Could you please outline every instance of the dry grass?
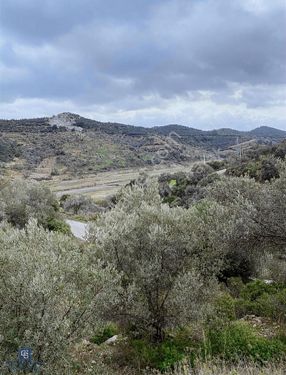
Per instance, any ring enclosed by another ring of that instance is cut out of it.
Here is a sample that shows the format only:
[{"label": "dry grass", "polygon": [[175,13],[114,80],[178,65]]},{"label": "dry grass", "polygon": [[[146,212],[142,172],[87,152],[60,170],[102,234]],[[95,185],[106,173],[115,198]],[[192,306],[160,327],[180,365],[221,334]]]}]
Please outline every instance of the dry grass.
[{"label": "dry grass", "polygon": [[[186,364],[182,364],[175,370],[164,374],[167,375],[286,375],[286,364],[284,363],[277,365],[273,365],[269,364],[262,367],[254,364],[245,363],[241,363],[236,365],[230,365],[223,363],[215,363],[211,362],[209,363],[201,364],[197,365],[196,369],[192,369]],[[145,372],[145,375],[159,375],[160,373],[152,372]]]},{"label": "dry grass", "polygon": [[[175,369],[162,373],[160,371],[152,369],[141,369],[132,367],[131,364],[121,360],[120,349],[118,353],[118,345],[104,345],[98,346],[93,344],[86,340],[73,347],[72,356],[65,360],[61,361],[60,369],[57,365],[46,370],[45,375],[86,375],[90,374],[95,375],[286,375],[286,362],[282,362],[278,364],[267,364],[264,366],[260,366],[254,363],[243,362],[231,365],[225,362],[213,360],[206,363],[197,363],[195,368],[191,368],[187,360],[177,365]],[[78,366],[71,366],[71,362]]]},{"label": "dry grass", "polygon": [[209,364],[203,364],[194,369],[193,369],[186,365],[182,365],[173,371],[162,373],[151,369],[137,370],[127,367],[118,368],[104,364],[98,358],[83,366],[76,370],[67,370],[62,369],[58,373],[56,368],[47,374],[57,375],[85,375],[89,374],[98,375],[286,375],[286,369],[285,365],[271,365],[260,367],[250,364],[243,364],[230,366],[228,365],[208,363]]},{"label": "dry grass", "polygon": [[[57,368],[47,375],[86,375],[90,374],[97,375],[286,375],[286,362],[265,364],[265,366],[260,366],[256,363],[245,362],[243,361],[232,365],[222,361],[211,360],[205,363],[201,362],[196,363],[195,368],[191,368],[187,359],[179,364],[172,370],[163,373],[158,370],[151,369],[135,368],[129,363],[122,359],[121,345],[105,345],[97,346],[85,340],[74,348],[72,356],[79,366],[77,369],[63,371],[63,368],[59,373]],[[124,340],[119,342],[124,343]]]}]

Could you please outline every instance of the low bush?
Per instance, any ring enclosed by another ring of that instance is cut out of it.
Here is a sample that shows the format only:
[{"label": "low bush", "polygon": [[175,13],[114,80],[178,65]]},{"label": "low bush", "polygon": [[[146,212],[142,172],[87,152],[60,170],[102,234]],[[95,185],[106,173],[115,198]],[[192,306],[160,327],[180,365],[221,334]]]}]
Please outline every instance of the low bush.
[{"label": "low bush", "polygon": [[221,293],[216,299],[214,302],[215,315],[217,319],[221,319],[224,321],[230,321],[235,320],[236,316],[235,309],[235,300],[230,294],[226,293]]},{"label": "low bush", "polygon": [[207,164],[208,165],[216,171],[217,171],[224,168],[226,163],[225,161],[221,160],[215,160],[211,161],[208,161]]},{"label": "low bush", "polygon": [[268,284],[263,281],[258,280],[247,284],[242,288],[239,298],[236,300],[235,305],[236,313],[238,317],[243,317],[244,315],[253,314],[258,316],[267,317],[280,322],[286,322],[286,289],[285,285],[276,283]]},{"label": "low bush", "polygon": [[116,325],[111,323],[110,323],[97,332],[95,334],[91,339],[90,341],[98,345],[102,344],[103,343],[107,340],[113,336],[118,334],[118,329]]},{"label": "low bush", "polygon": [[78,215],[85,217],[93,217],[97,215],[104,210],[96,204],[92,198],[81,195],[82,196],[65,196],[64,199],[61,199],[61,205],[64,210],[67,214]]},{"label": "low bush", "polygon": [[47,229],[65,234],[69,234],[71,233],[70,226],[62,220],[53,218],[47,221]]},{"label": "low bush", "polygon": [[173,367],[176,363],[182,360],[185,356],[185,352],[186,348],[178,343],[173,339],[167,339],[163,342],[159,344],[153,344],[146,340],[140,339],[130,341],[132,346],[131,355],[132,357],[131,362],[135,360],[140,367],[150,367],[158,369],[164,371],[168,369]]},{"label": "low bush", "polygon": [[18,228],[22,228],[33,218],[37,220],[39,225],[43,226],[44,228],[48,228],[50,220],[60,220],[59,207],[56,196],[44,185],[34,182],[29,182],[21,180],[14,180],[0,187],[0,221],[6,221]]},{"label": "low bush", "polygon": [[232,277],[227,280],[227,286],[230,293],[232,297],[237,298],[239,297],[241,292],[245,285],[240,277]]},{"label": "low bush", "polygon": [[242,321],[236,321],[228,324],[223,327],[215,327],[208,330],[205,351],[206,355],[210,357],[219,357],[225,360],[234,362],[243,359],[247,359],[263,363],[272,360],[277,360],[286,356],[286,345],[278,338],[269,339],[258,335],[254,328]]},{"label": "low bush", "polygon": [[264,294],[273,294],[277,292],[279,290],[283,289],[283,285],[275,283],[268,284],[262,280],[256,280],[254,281],[246,284],[242,290],[241,293],[241,297],[246,300],[253,301],[257,300],[260,297]]},{"label": "low bush", "polygon": [[172,333],[161,343],[154,344],[146,339],[135,339],[130,341],[127,361],[137,368],[143,368],[147,367],[156,369],[162,371],[166,371],[175,367],[180,361],[185,360],[192,366],[201,361],[214,361],[221,360],[227,363],[239,363],[242,361],[247,361],[261,365],[268,363],[268,362],[275,363],[286,359],[286,339],[284,334],[270,339],[259,335],[257,331],[245,321],[227,321],[229,322],[217,321],[213,322],[199,335],[185,328]]},{"label": "low bush", "polygon": [[[183,362],[177,365],[175,369],[164,373],[166,375],[188,375],[192,374],[201,375],[285,375],[286,371],[286,365],[282,363],[276,364],[267,364],[263,366],[257,365],[257,363],[242,361],[238,364],[229,364],[222,361],[215,361],[214,360],[207,362],[200,362],[196,364],[195,369],[191,368],[188,362]],[[149,371],[143,374],[146,375],[158,375],[162,374],[157,371],[149,372]]]}]

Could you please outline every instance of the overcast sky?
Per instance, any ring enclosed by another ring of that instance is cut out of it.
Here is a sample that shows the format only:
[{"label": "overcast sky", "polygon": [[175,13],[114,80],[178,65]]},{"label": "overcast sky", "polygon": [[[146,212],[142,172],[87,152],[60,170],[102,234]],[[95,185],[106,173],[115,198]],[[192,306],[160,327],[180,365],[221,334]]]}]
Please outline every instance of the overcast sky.
[{"label": "overcast sky", "polygon": [[0,118],[16,118],[46,116],[68,111],[103,121],[114,121],[146,126],[176,123],[204,129],[227,127],[249,129],[263,125],[274,126],[286,130],[286,0],[0,0]]}]

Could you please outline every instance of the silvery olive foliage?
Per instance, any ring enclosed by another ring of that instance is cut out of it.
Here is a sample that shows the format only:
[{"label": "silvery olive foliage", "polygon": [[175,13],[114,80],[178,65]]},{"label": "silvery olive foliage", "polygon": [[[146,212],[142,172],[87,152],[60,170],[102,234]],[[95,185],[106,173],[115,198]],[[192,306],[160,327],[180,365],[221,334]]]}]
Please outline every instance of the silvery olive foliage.
[{"label": "silvery olive foliage", "polygon": [[67,236],[53,232],[49,232],[38,226],[36,221],[32,219],[24,229],[20,230],[3,224],[0,230],[0,356],[1,361],[14,357],[19,346],[27,346],[33,349],[35,360],[42,361],[48,366],[55,363],[62,358],[70,344],[90,333],[99,321],[99,312],[105,309],[112,297],[117,281],[116,273],[108,267],[103,265],[99,262],[91,262],[88,249],[82,250],[77,242]]},{"label": "silvery olive foliage", "polygon": [[215,184],[211,189],[210,196],[224,206],[230,211],[236,211],[236,217],[241,216],[241,220],[244,219],[244,231],[243,235],[248,241],[250,238],[260,244],[263,243],[268,246],[284,248],[286,241],[286,199],[286,173],[279,178],[262,184],[246,177],[242,178],[225,178]]},{"label": "silvery olive foliage", "polygon": [[232,254],[239,261],[244,257],[259,266],[258,260],[271,254],[282,258],[286,256],[286,168],[286,163],[281,162],[279,167],[280,169],[280,178],[274,179],[263,184],[247,177],[242,177],[222,178],[210,187],[209,192],[209,199],[214,200],[224,208],[225,215],[220,220],[230,223],[229,228],[229,235],[227,247]]},{"label": "silvery olive foliage", "polygon": [[48,188],[36,182],[27,181],[18,179],[10,182],[2,182],[0,185],[0,220],[5,220],[19,228],[23,228],[31,218],[36,218],[39,224],[48,227],[50,220],[59,218],[58,210],[59,210],[57,199]]},{"label": "silvery olive foliage", "polygon": [[[220,266],[224,251],[220,245],[221,239],[216,236],[216,227],[220,225],[213,213],[221,209],[219,205],[205,202],[188,210],[178,207],[171,208],[166,204],[162,204],[158,191],[158,184],[150,181],[141,185],[135,184],[124,189],[119,196],[119,200],[115,208],[105,214],[94,224],[90,225],[89,236],[89,241],[95,245],[94,249],[96,256],[114,265],[121,274],[121,288],[118,294],[118,304],[109,312],[112,317],[128,325],[136,325],[137,329],[149,333],[152,339],[156,341],[162,340],[166,328],[201,318],[208,302],[215,293],[216,287],[214,276]],[[212,222],[212,230],[208,227]]]}]

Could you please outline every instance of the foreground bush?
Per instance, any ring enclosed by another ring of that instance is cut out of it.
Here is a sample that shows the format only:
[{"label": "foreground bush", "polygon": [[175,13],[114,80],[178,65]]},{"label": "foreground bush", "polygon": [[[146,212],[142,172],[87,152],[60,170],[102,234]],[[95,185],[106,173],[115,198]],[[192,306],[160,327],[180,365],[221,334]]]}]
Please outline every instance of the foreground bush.
[{"label": "foreground bush", "polygon": [[116,276],[110,272],[108,266],[103,268],[101,264],[91,263],[87,249],[83,252],[71,238],[39,228],[34,220],[23,230],[6,227],[2,228],[0,235],[0,299],[1,303],[0,314],[0,360],[4,361],[13,357],[20,346],[30,346],[33,350],[35,360],[42,361],[48,366],[64,358],[71,343],[87,334],[93,326],[97,326],[102,304],[112,299],[112,292],[115,288]]},{"label": "foreground bush", "polygon": [[[112,264],[122,274],[121,289],[117,303],[109,312],[109,317],[120,322],[128,329],[149,335],[150,341],[161,342],[164,338],[166,329],[201,318],[206,311],[207,302],[215,295],[216,283],[214,276],[220,264],[222,256],[222,250],[216,236],[216,228],[217,222],[213,207],[206,202],[189,210],[178,208],[170,208],[167,204],[162,204],[156,183],[145,186],[139,186],[135,185],[123,191],[120,199],[114,209],[106,213],[94,224],[90,228],[89,240],[95,244],[94,250],[95,255]],[[209,232],[209,222],[214,228]]]},{"label": "foreground bush", "polygon": [[279,359],[285,359],[286,353],[286,346],[282,341],[277,338],[269,339],[268,338],[259,336],[253,328],[245,322],[241,321],[236,321],[228,324],[223,327],[215,327],[208,330],[205,350],[206,356],[216,357],[220,357],[228,361],[237,361],[245,359],[249,359],[253,361],[261,362],[261,363]]},{"label": "foreground bush", "polygon": [[0,221],[6,221],[18,228],[22,228],[27,224],[29,220],[33,218],[37,219],[39,225],[41,225],[47,229],[58,230],[62,232],[67,232],[68,230],[61,218],[59,212],[59,206],[56,198],[48,188],[36,182],[28,182],[24,180],[17,180],[4,184],[0,188]]},{"label": "foreground bush", "polygon": [[[225,279],[235,276],[241,276],[246,282],[251,277],[259,275],[261,268],[265,268],[265,262],[266,256],[275,254],[276,256],[285,257],[285,253],[286,233],[285,229],[286,223],[286,202],[285,198],[286,188],[286,164],[285,162],[280,165],[280,178],[274,179],[267,183],[263,184],[256,182],[254,179],[233,177],[229,178],[224,177],[209,187],[208,199],[213,199],[225,208],[224,215],[220,220],[230,222],[232,226],[229,231],[227,260],[225,267],[222,273]],[[277,273],[272,275],[277,280],[283,280],[281,276]]]},{"label": "foreground bush", "polygon": [[[262,367],[256,364],[244,362],[243,360],[240,364],[232,365],[222,362],[211,361],[206,363],[197,363],[195,369],[189,367],[188,363],[183,363],[176,366],[176,369],[163,373],[166,375],[188,375],[192,374],[197,375],[284,375],[286,372],[286,364],[282,364],[272,365],[271,364],[263,366]],[[153,372],[148,371],[143,375],[160,375],[160,372],[154,370]]]},{"label": "foreground bush", "polygon": [[276,321],[281,323],[286,322],[286,285],[282,284],[274,283],[268,284],[260,280],[256,280],[245,285],[242,289],[240,293],[239,297],[235,303],[236,307],[237,317],[243,317],[244,315],[251,314],[264,317],[268,317]]},{"label": "foreground bush", "polygon": [[201,331],[199,337],[195,327],[194,331],[183,329],[173,333],[169,336],[161,343],[157,344],[151,343],[143,339],[131,340],[126,351],[127,361],[135,367],[140,368],[150,367],[163,371],[173,368],[176,364],[184,359],[194,367],[198,361],[213,361],[222,360],[229,364],[244,361],[249,361],[258,365],[262,365],[268,363],[276,363],[282,360],[286,361],[286,343],[282,337],[267,338],[260,335],[260,333],[247,323],[243,321],[232,321],[227,323],[217,322]]},{"label": "foreground bush", "polygon": [[143,367],[155,368],[164,371],[175,366],[179,362],[186,356],[186,348],[179,342],[175,340],[171,339],[166,339],[161,343],[157,344],[153,344],[147,341],[148,340],[133,340],[130,342],[131,348],[128,360],[135,366],[145,368]]}]

